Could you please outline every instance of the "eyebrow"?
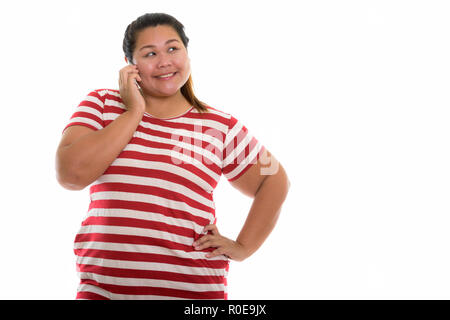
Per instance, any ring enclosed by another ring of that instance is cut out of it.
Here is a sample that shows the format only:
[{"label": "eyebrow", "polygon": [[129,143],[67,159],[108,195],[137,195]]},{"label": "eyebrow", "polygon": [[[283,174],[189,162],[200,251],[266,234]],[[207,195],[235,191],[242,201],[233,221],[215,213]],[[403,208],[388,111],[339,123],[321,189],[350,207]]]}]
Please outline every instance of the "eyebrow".
[{"label": "eyebrow", "polygon": [[[157,46],[154,45],[147,45],[142,47],[138,50],[140,51],[146,48],[153,48]],[[166,45],[171,42],[175,42],[173,41],[180,42],[176,39],[170,39],[166,41],[165,45]]]}]

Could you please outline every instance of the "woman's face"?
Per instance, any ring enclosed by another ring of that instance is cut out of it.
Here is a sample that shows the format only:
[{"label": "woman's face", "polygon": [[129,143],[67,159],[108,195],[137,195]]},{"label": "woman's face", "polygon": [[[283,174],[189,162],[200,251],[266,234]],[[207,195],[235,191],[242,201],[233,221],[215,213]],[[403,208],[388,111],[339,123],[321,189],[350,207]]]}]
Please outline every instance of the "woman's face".
[{"label": "woman's face", "polygon": [[[145,93],[154,96],[170,96],[175,94],[187,81],[191,72],[190,67],[190,62],[187,51],[177,33],[172,27],[165,25],[159,25],[155,27],[149,27],[139,32],[137,36],[135,49],[133,54],[135,64],[136,64],[142,81],[139,84]],[[171,73],[170,77],[160,77]]]}]

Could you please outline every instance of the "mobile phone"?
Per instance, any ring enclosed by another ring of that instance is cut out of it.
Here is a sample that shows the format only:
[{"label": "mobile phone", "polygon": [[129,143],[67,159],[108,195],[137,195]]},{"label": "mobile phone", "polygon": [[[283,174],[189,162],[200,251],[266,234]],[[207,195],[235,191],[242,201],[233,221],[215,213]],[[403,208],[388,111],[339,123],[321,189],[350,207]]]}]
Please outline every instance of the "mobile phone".
[{"label": "mobile phone", "polygon": [[[142,94],[142,89],[141,88],[135,78],[134,81],[137,87]],[[135,65],[130,61],[129,61],[129,65]]]}]

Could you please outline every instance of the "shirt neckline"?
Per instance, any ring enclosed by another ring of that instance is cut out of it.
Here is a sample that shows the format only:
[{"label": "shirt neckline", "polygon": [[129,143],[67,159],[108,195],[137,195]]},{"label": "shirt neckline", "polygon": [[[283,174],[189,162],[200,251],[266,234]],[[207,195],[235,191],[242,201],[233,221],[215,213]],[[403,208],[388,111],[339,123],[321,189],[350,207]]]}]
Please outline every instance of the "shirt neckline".
[{"label": "shirt neckline", "polygon": [[144,115],[146,115],[151,118],[159,120],[170,120],[179,118],[185,115],[190,112],[191,112],[194,107],[195,106],[191,106],[190,108],[181,114],[173,117],[165,118],[159,118],[154,116],[147,112],[144,112]]}]

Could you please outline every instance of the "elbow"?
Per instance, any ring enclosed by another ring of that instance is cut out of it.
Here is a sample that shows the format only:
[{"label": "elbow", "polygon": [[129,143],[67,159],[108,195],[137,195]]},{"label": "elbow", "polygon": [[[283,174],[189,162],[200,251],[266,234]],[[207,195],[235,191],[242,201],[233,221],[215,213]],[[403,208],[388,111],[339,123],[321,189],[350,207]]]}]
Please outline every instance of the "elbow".
[{"label": "elbow", "polygon": [[291,186],[291,184],[288,176],[284,168],[280,165],[281,171],[281,178],[282,176],[283,183],[281,183],[283,191],[284,191],[285,197],[285,199],[287,195]]},{"label": "elbow", "polygon": [[62,161],[57,155],[55,168],[56,170],[56,179],[60,185],[64,188],[68,190],[77,191],[84,189],[88,184],[84,183],[75,165],[71,164],[66,161]]},{"label": "elbow", "polygon": [[288,178],[286,176],[286,178],[283,189],[284,193],[283,202],[286,200],[289,192],[290,186],[290,182]]},{"label": "elbow", "polygon": [[57,174],[57,180],[60,185],[64,188],[68,190],[75,191],[83,190],[85,187],[85,186],[77,182],[76,180],[65,177],[61,177],[61,176]]},{"label": "elbow", "polygon": [[86,186],[86,185],[82,183],[80,178],[76,174],[70,173],[60,172],[57,170],[56,174],[56,178],[59,184],[64,188],[68,190],[76,191],[83,190]]}]

